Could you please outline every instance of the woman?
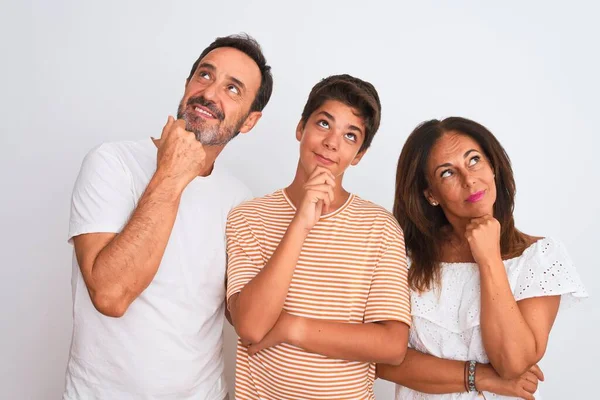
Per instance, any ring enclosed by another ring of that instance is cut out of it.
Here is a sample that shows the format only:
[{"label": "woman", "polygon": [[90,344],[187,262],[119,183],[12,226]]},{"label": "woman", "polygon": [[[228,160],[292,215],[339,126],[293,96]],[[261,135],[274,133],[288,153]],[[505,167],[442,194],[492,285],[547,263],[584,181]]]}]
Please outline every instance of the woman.
[{"label": "woman", "polygon": [[404,231],[406,249],[411,261],[409,280],[412,291],[413,325],[410,332],[408,354],[400,366],[378,365],[378,376],[397,383],[396,399],[475,399],[480,392],[489,399],[528,398],[541,398],[536,392],[539,380],[543,380],[543,374],[536,365],[544,355],[550,332],[559,308],[587,295],[563,245],[554,239],[530,236],[515,229],[513,214],[515,184],[509,158],[497,139],[483,126],[468,119],[453,117],[424,122],[412,132],[404,146],[398,163],[394,213]]}]

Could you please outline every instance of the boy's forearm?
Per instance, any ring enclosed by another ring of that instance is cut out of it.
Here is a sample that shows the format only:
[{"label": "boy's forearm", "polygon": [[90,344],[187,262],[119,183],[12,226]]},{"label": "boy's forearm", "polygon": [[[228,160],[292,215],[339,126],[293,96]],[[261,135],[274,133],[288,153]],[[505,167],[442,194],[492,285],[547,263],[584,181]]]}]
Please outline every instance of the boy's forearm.
[{"label": "boy's forearm", "polygon": [[294,316],[293,328],[290,333],[289,343],[302,348],[310,352],[324,355],[331,358],[355,361],[370,362],[378,362],[397,365],[402,362],[406,353],[409,327],[401,321],[386,321],[375,323],[350,323],[299,317]]},{"label": "boy's forearm", "polygon": [[308,233],[301,227],[292,221],[281,241],[270,259],[262,269],[240,292],[231,308],[233,320],[237,331],[242,339],[252,343],[258,343],[276,323],[282,310],[304,242]]}]

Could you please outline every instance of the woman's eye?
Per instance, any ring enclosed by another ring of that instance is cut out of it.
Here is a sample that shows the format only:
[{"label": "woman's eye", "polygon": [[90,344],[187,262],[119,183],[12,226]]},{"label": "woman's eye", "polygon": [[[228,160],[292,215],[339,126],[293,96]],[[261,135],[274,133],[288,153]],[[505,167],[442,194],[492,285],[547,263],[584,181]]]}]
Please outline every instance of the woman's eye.
[{"label": "woman's eye", "polygon": [[445,170],[440,174],[441,178],[446,178],[452,175],[452,172],[449,170]]},{"label": "woman's eye", "polygon": [[316,123],[320,126],[324,128],[329,128],[329,123],[327,121],[323,120],[320,120]]},{"label": "woman's eye", "polygon": [[471,166],[477,164],[480,160],[481,159],[480,156],[476,156],[472,157],[469,161],[469,166]]}]

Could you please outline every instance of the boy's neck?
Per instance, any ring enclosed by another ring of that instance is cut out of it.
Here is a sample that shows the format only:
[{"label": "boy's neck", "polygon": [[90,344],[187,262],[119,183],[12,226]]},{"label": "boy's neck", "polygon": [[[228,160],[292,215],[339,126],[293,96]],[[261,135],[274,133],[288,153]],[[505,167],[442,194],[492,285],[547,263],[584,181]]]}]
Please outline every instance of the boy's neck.
[{"label": "boy's neck", "polygon": [[[297,170],[294,179],[290,185],[285,188],[286,195],[295,207],[298,207],[305,193],[304,186],[308,179],[308,176],[300,164],[298,162]],[[345,204],[350,194],[342,187],[343,174],[336,178],[336,185],[334,189],[334,200],[329,208],[329,212],[333,212],[335,211]]]}]

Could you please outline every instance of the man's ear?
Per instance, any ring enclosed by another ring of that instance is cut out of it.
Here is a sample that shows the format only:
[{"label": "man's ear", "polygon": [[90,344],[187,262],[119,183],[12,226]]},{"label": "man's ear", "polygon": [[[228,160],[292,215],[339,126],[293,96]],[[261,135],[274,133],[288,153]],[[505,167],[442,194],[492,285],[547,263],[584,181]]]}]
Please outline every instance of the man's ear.
[{"label": "man's ear", "polygon": [[240,128],[240,133],[244,134],[250,131],[255,126],[258,121],[262,116],[262,112],[256,111],[252,111],[248,116],[241,127]]},{"label": "man's ear", "polygon": [[296,137],[298,141],[301,141],[305,124],[303,120],[302,119],[298,122],[296,130]]}]

